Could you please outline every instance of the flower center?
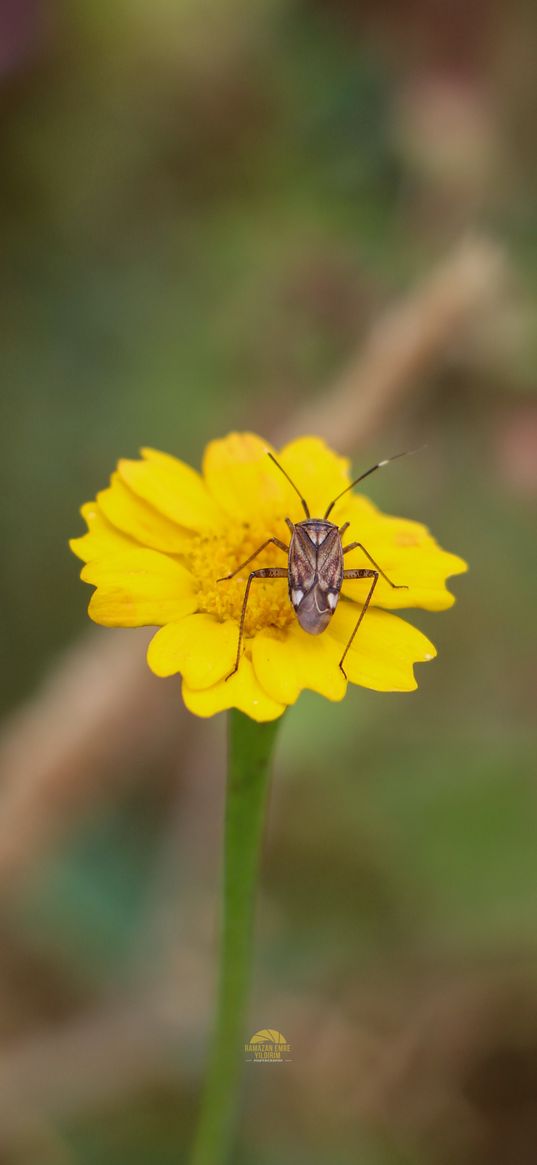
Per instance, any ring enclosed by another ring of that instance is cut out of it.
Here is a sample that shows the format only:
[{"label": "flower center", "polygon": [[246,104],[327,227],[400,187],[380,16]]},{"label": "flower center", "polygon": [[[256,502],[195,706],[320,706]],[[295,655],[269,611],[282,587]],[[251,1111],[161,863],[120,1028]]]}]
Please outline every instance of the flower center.
[{"label": "flower center", "polygon": [[[249,573],[264,566],[287,568],[287,557],[277,546],[269,545],[232,579],[217,580],[233,572],[272,535],[284,540],[281,521],[273,521],[270,526],[254,523],[232,524],[223,534],[206,536],[200,535],[193,538],[188,556],[190,569],[198,588],[200,611],[212,614],[220,621],[233,620],[239,624]],[[283,628],[293,620],[293,613],[289,598],[286,578],[254,579],[250,589],[245,621],[245,635],[250,636],[269,626]]]}]

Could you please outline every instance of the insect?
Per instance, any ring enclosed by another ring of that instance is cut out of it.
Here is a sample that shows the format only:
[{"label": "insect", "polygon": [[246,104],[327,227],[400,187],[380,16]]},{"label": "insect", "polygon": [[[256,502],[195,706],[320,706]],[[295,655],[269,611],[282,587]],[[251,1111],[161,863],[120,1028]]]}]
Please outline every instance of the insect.
[{"label": "insect", "polygon": [[[260,554],[267,546],[274,545],[288,556],[288,567],[264,567],[250,572],[245,589],[240,621],[236,662],[226,681],[238,671],[244,634],[244,626],[249,594],[252,583],[257,579],[287,578],[290,600],[300,625],[308,634],[317,635],[326,630],[337,606],[344,580],[369,579],[371,584],[356,623],[339,662],[339,667],[346,680],[344,661],[370,604],[379,578],[383,578],[393,589],[408,589],[406,584],[396,584],[387,576],[362,543],[355,541],[343,546],[343,536],[350,524],[346,522],[340,527],[328,519],[337,501],[360,482],[378,469],[407,454],[401,453],[378,463],[359,476],[333,499],[322,518],[312,518],[306,501],[289,475],[270,451],[268,456],[286,478],[298,496],[306,516],[304,520],[294,524],[288,516],[285,520],[290,532],[289,546],[276,537],[269,538],[230,574],[217,580],[223,582],[232,579]],[[359,548],[371,564],[371,568],[344,569],[344,555]]]}]

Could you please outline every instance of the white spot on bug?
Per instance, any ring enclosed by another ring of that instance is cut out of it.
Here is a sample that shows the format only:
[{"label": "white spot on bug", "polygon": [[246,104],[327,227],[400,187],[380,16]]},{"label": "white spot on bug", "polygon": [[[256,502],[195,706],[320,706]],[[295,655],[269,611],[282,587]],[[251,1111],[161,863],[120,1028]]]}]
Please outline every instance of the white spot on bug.
[{"label": "white spot on bug", "polygon": [[333,611],[337,605],[338,597],[335,593],[329,592],[327,596],[329,606]]},{"label": "white spot on bug", "polygon": [[300,604],[304,596],[304,591],[297,589],[292,591],[291,595],[293,606],[298,607]]}]

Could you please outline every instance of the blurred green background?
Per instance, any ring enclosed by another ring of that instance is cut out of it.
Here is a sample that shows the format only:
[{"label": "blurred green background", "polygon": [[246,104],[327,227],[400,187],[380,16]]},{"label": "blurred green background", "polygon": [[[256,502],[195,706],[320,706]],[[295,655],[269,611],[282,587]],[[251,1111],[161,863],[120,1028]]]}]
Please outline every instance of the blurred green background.
[{"label": "blurred green background", "polygon": [[[350,3],[307,0],[132,0],[61,2],[2,0],[0,7],[0,195],[2,403],[2,705],[6,719],[0,746],[0,1165],[160,1165],[185,1160],[195,1118],[211,1001],[223,778],[223,722],[194,722],[181,711],[177,682],[144,677],[143,705],[110,717],[109,734],[141,741],[125,752],[89,741],[40,787],[41,742],[69,730],[49,693],[64,652],[105,651],[122,633],[86,631],[87,594],[66,544],[82,528],[77,507],[104,486],[117,458],[154,444],[198,465],[206,440],[237,427],[273,434],[296,407],[315,402],[355,355],[384,309],[419,284],[469,231],[482,232],[503,251],[507,277],[498,308],[451,342],[370,444],[355,451],[356,471],[399,449],[427,442],[427,450],[374,479],[369,492],[383,508],[428,522],[442,544],[469,560],[472,572],[453,583],[459,601],[445,616],[411,615],[439,646],[439,661],[419,671],[420,691],[408,697],[353,689],[341,706],[305,694],[282,728],[264,860],[251,1025],[281,1029],[292,1046],[292,1064],[246,1071],[238,1165],[535,1165],[537,1138],[537,819],[535,789],[535,497],[537,493],[537,404],[535,396],[536,194],[534,15],[531,4]],[[80,691],[80,717],[101,686],[94,668],[92,695]],[[131,682],[125,665],[116,684]]]}]

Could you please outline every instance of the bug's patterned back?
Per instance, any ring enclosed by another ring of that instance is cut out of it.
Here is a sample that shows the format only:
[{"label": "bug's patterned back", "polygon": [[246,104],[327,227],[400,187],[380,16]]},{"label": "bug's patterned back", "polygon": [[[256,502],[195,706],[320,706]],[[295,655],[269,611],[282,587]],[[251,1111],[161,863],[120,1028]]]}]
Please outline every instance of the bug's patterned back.
[{"label": "bug's patterned back", "polygon": [[343,557],[341,539],[338,527],[329,521],[318,519],[308,519],[294,526],[289,552],[288,574],[290,599],[301,627],[310,634],[318,635],[325,630],[337,605],[343,577]]}]

